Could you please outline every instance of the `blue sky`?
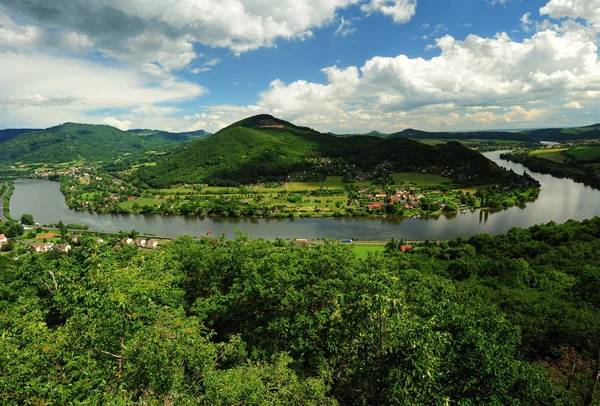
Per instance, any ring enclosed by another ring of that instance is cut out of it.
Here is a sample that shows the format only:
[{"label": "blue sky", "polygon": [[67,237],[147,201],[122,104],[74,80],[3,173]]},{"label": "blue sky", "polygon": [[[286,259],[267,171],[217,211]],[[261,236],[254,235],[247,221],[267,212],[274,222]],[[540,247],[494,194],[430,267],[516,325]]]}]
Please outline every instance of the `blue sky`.
[{"label": "blue sky", "polygon": [[600,0],[301,0],[106,0],[100,3],[81,0],[0,0],[0,85],[5,90],[0,97],[0,128],[23,127],[47,127],[67,121],[108,124],[121,128],[153,128],[180,131],[199,129],[213,131],[252,114],[267,113],[320,130],[339,132],[398,131],[409,127],[430,130],[503,129],[584,125],[600,122],[600,62],[597,48],[600,30]]}]

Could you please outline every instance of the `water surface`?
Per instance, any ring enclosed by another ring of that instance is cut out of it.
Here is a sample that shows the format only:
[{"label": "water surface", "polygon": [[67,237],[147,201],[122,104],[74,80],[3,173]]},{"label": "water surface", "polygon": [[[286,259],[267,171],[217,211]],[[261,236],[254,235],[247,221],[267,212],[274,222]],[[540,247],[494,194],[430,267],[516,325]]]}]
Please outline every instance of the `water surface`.
[{"label": "water surface", "polygon": [[[388,239],[392,237],[412,239],[446,239],[483,233],[498,234],[506,232],[512,227],[526,227],[551,221],[562,223],[570,219],[582,220],[600,215],[600,191],[566,179],[561,179],[548,175],[528,172],[541,183],[541,191],[538,199],[523,206],[492,212],[484,210],[434,218],[337,218],[291,219],[236,218],[208,218],[156,215],[114,214],[97,214],[70,210],[66,205],[58,183],[42,180],[19,180],[15,182],[16,189],[11,200],[10,212],[13,218],[18,218],[24,213],[31,213],[40,224],[62,221],[66,224],[73,223],[89,225],[90,229],[111,232],[134,230],[143,233],[174,237],[187,234],[201,236],[211,232],[218,236],[224,232],[231,236],[236,229],[247,233],[251,238],[323,238]],[[506,168],[522,174],[526,169],[522,165],[499,159],[500,150],[483,154]]]}]

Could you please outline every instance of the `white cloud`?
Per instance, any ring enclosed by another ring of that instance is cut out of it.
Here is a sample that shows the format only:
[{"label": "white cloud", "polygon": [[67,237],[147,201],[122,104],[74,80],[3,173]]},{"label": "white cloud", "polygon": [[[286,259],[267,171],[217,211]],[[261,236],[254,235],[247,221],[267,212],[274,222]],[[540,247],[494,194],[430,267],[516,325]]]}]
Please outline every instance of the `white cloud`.
[{"label": "white cloud", "polygon": [[341,19],[340,24],[334,33],[334,35],[339,36],[345,37],[352,34],[356,32],[356,28],[352,28],[353,22],[350,20],[346,20],[342,15]]},{"label": "white cloud", "polygon": [[103,120],[104,123],[113,127],[115,127],[123,131],[127,131],[131,128],[132,122],[128,120],[120,120],[114,117],[108,117]]},{"label": "white cloud", "polygon": [[[237,54],[262,47],[272,47],[278,39],[303,39],[312,36],[312,30],[334,22],[337,11],[364,0],[214,0],[192,1],[168,0],[157,1],[137,0],[107,0],[100,2],[61,0],[11,0],[0,3],[0,27],[10,27],[0,29],[1,48],[11,43],[17,46],[30,45],[41,45],[55,37],[65,37],[64,43],[76,47],[90,48],[123,61],[139,63],[157,63],[168,69],[177,70],[185,67],[198,56],[192,47],[195,42],[214,47],[228,48]],[[396,20],[407,21],[415,12],[410,12],[412,0],[398,0],[387,6],[388,1],[372,0],[373,8],[390,15]],[[17,18],[29,25],[18,26],[5,15]]]},{"label": "white cloud", "polygon": [[361,6],[361,10],[367,13],[378,12],[391,17],[395,23],[407,23],[416,13],[417,0],[371,0],[368,4],[364,4]]},{"label": "white cloud", "polygon": [[564,108],[575,109],[582,109],[583,107],[577,102],[571,102],[567,103],[563,106]]},{"label": "white cloud", "polygon": [[[597,97],[600,90],[600,66],[596,45],[576,27],[564,30],[562,26],[556,31],[547,29],[521,41],[515,41],[503,32],[490,39],[471,34],[461,41],[447,35],[435,41],[441,54],[430,59],[409,57],[402,55],[395,57],[372,57],[361,67],[339,68],[335,66],[324,69],[328,79],[325,84],[308,82],[301,80],[286,84],[279,80],[273,81],[268,90],[261,94],[257,104],[272,113],[309,125],[319,122],[321,127],[325,125],[360,127],[368,124],[362,118],[367,117],[391,128],[398,122],[407,123],[411,117],[421,124],[420,128],[453,124],[528,126],[556,112],[556,105],[562,105],[571,98],[588,99]],[[451,106],[456,117],[436,111],[440,106]],[[432,106],[434,114],[426,118],[420,114]],[[479,106],[482,111],[468,112],[471,106]],[[501,107],[502,112],[486,108],[493,105]],[[431,120],[435,115],[440,119],[436,122]]]},{"label": "white cloud", "polygon": [[578,18],[585,19],[589,23],[595,27],[597,31],[600,31],[600,0],[550,0],[547,4],[540,9],[540,15],[548,15],[552,18],[571,18],[575,19]]},{"label": "white cloud", "polygon": [[114,109],[127,110],[167,103],[173,103],[198,97],[207,92],[204,87],[171,77],[151,76],[123,66],[109,67],[75,58],[61,57],[33,54],[0,54],[0,87],[2,91],[0,98],[0,121],[5,127],[18,126],[46,127],[67,121],[92,122],[101,122],[104,117],[93,113],[99,110]]}]

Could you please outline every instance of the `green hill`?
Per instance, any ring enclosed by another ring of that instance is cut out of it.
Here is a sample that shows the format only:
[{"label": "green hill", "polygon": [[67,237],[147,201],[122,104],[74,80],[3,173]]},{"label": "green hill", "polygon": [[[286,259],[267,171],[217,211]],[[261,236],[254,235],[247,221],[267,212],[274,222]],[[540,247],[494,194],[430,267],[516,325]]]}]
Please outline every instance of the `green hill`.
[{"label": "green hill", "polygon": [[37,129],[2,129],[4,130],[0,130],[0,143],[2,143],[9,140],[14,138],[21,134],[37,131],[40,131]]},{"label": "green hill", "polygon": [[430,132],[411,129],[407,129],[400,132],[390,134],[389,137],[396,137],[416,139],[437,139],[468,140],[476,139],[487,140],[493,139],[500,140],[510,140],[531,141],[531,138],[524,134],[519,132],[489,131],[459,132]]},{"label": "green hill", "polygon": [[51,163],[66,162],[78,159],[84,159],[90,161],[112,161],[125,154],[134,154],[152,150],[162,150],[169,146],[176,145],[206,136],[205,132],[181,133],[173,133],[151,130],[135,130],[126,132],[110,126],[68,123],[56,127],[19,134],[1,144],[0,151],[0,161],[9,162],[44,162]]},{"label": "green hill", "polygon": [[600,139],[600,123],[588,126],[571,128],[560,128],[538,129],[524,132],[526,135],[535,140],[552,141],[568,141],[580,139]]},{"label": "green hill", "polygon": [[439,173],[448,170],[454,174],[454,178],[463,181],[485,178],[489,179],[503,176],[504,171],[481,155],[457,143],[431,146],[409,139],[396,137],[384,138],[370,136],[352,137],[341,137],[321,133],[306,127],[300,127],[268,115],[258,115],[235,123],[223,129],[208,139],[197,141],[178,153],[157,162],[156,166],[142,168],[137,174],[140,181],[154,187],[164,187],[179,183],[206,183],[216,185],[236,185],[267,181],[304,180],[317,180],[329,175],[341,175],[349,179],[357,177],[374,179],[393,172],[420,171]]}]

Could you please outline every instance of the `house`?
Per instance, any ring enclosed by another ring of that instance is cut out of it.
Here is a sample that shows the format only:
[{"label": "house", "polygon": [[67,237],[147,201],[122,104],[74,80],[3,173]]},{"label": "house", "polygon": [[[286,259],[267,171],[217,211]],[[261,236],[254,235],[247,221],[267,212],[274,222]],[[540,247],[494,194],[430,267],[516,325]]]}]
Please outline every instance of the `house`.
[{"label": "house", "polygon": [[128,237],[124,237],[121,241],[125,244],[129,245],[134,244],[135,241],[132,238]]},{"label": "house", "polygon": [[146,244],[146,240],[144,238],[140,237],[139,237],[135,239],[135,245],[139,247],[144,247]]},{"label": "house", "polygon": [[67,243],[63,243],[61,244],[57,244],[52,248],[57,250],[59,250],[57,251],[68,253],[71,249],[71,245]]},{"label": "house", "polygon": [[375,203],[371,203],[367,204],[367,208],[370,209],[377,209],[383,207],[383,203],[381,202],[377,202]]},{"label": "house", "polygon": [[96,242],[99,244],[104,243],[104,239],[100,237],[96,239]]},{"label": "house", "polygon": [[8,244],[8,239],[4,234],[0,234],[0,245],[3,245]]},{"label": "house", "polygon": [[412,246],[408,245],[403,245],[401,246],[400,247],[400,248],[402,252],[406,252],[407,250],[412,249]]},{"label": "house", "polygon": [[306,239],[298,239],[298,238],[293,240],[294,245],[301,246],[308,245],[312,244]]},{"label": "house", "polygon": [[53,249],[55,244],[51,243],[40,244],[38,243],[30,243],[25,246],[29,249],[29,250],[34,251],[37,253],[45,253],[52,250]]},{"label": "house", "polygon": [[157,248],[158,244],[158,240],[154,239],[151,239],[146,242],[146,248],[153,249]]},{"label": "house", "polygon": [[71,238],[72,242],[73,242],[77,243],[79,239],[82,236],[78,234],[75,234],[71,236]]}]

